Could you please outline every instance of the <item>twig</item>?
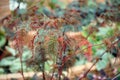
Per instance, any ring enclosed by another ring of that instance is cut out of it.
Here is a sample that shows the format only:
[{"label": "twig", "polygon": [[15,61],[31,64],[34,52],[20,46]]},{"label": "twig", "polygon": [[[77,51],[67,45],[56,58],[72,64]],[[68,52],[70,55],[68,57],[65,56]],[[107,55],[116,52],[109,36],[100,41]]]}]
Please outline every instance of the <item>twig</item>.
[{"label": "twig", "polygon": [[[86,76],[90,71],[96,63],[100,60],[101,60],[102,56],[106,53],[106,51],[109,51],[107,50],[101,54],[100,56],[93,64],[86,72],[83,76],[78,79],[80,80],[85,77],[86,77]],[[115,41],[113,44],[112,43],[110,48],[113,47],[111,46],[115,44],[120,41],[119,40]],[[116,78],[119,74],[120,76],[120,71],[117,76],[116,74]],[[112,80],[114,80],[113,78]]]},{"label": "twig", "polygon": [[47,80],[45,78],[45,71],[43,70],[45,70],[44,66],[45,68],[45,63],[43,63],[42,67],[43,65],[42,75],[43,73],[43,80]]},{"label": "twig", "polygon": [[55,70],[54,69],[50,80],[53,80],[53,78]]},{"label": "twig", "polygon": [[22,55],[20,55],[20,59],[21,67],[21,72],[23,79],[24,80],[25,80],[24,73],[23,72],[23,68],[22,59]]},{"label": "twig", "polygon": [[23,73],[23,69],[22,58],[22,52],[21,54],[19,50],[18,50],[20,54],[20,58],[21,68],[21,74],[23,78],[23,80],[25,80],[24,74]]},{"label": "twig", "polygon": [[111,79],[111,80],[115,80],[116,78],[120,76],[120,72],[119,72],[115,75],[116,76]]},{"label": "twig", "polygon": [[19,43],[21,45],[20,41],[21,40],[17,39],[17,35],[15,38],[17,43],[16,44],[18,48],[18,51],[20,55],[20,59],[21,67],[21,74],[23,78],[23,80],[25,80],[24,73],[23,75],[23,70],[22,57],[22,51],[23,53],[22,48],[24,47],[20,46],[19,47]]},{"label": "twig", "polygon": [[99,59],[98,57],[96,60],[90,68],[85,72],[83,76],[78,79],[81,80],[83,79],[81,78],[85,78],[90,71],[99,60],[101,60],[101,58],[105,53],[106,51],[102,53]]},{"label": "twig", "polygon": [[19,49],[19,46],[18,48],[18,52],[19,50],[20,57],[21,69],[21,74],[23,78],[23,80],[25,80],[24,74],[23,73],[23,69],[22,58],[22,54]]}]

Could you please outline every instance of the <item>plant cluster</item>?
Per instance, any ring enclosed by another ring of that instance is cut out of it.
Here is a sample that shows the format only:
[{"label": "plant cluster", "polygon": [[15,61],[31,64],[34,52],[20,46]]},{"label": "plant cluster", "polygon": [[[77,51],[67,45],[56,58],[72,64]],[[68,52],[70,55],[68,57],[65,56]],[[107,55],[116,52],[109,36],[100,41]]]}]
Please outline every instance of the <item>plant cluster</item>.
[{"label": "plant cluster", "polygon": [[[21,72],[23,76],[24,80],[25,79],[23,74],[24,70],[24,66],[23,65],[25,64],[36,71],[40,71],[42,72],[43,80],[69,80],[69,78],[65,73],[65,72],[69,73],[68,69],[72,67],[77,65],[81,65],[88,62],[93,62],[93,65],[87,70],[82,74],[76,75],[75,74],[74,79],[82,80],[84,78],[89,80],[98,79],[114,79],[112,80],[118,79],[119,75],[119,67],[117,67],[118,71],[109,75],[108,72],[110,73],[111,70],[106,71],[106,66],[107,68],[108,64],[110,69],[117,68],[113,65],[117,63],[113,63],[110,61],[114,58],[119,60],[120,52],[120,29],[119,18],[120,12],[119,14],[120,7],[119,9],[120,2],[119,0],[109,1],[104,1],[104,3],[98,3],[93,1],[95,0],[76,0],[71,3],[64,8],[62,8],[60,4],[56,4],[59,2],[56,0],[52,0],[47,3],[45,0],[41,0],[38,4],[27,9],[29,11],[23,14],[19,14],[16,12],[20,9],[16,9],[13,13],[15,14],[7,17],[2,21],[3,25],[3,26],[7,27],[4,29],[9,31],[10,32],[6,32],[7,36],[8,38],[8,35],[12,43],[14,42],[13,46],[15,49],[18,57],[20,57],[21,67]],[[90,71],[94,67],[92,66],[96,66],[98,74],[99,75],[94,75],[95,73]],[[26,57],[23,56],[26,48],[27,45],[27,49],[30,51]],[[31,34],[28,38],[29,32],[34,32]],[[18,16],[14,15],[17,14]],[[47,7],[44,6],[47,5]],[[25,59],[22,58],[24,57]]]}]

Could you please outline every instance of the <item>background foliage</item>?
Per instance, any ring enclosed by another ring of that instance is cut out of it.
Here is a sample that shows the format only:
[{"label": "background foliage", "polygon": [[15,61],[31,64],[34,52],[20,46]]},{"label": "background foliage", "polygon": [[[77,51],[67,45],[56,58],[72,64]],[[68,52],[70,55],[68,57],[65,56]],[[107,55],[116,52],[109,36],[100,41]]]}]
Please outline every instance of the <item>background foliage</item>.
[{"label": "background foliage", "polygon": [[[36,3],[33,3],[28,1],[18,0],[18,4],[22,3],[26,3],[28,6],[24,9],[19,9],[20,5],[14,10],[13,10],[11,15],[6,18],[2,21],[2,25],[0,29],[0,48],[1,46],[0,52],[1,55],[0,60],[1,58],[0,65],[0,72],[1,74],[6,73],[23,72],[32,71],[42,71],[44,76],[43,77],[44,80],[46,75],[47,78],[48,77],[50,76],[45,72],[48,71],[49,73],[56,74],[56,72],[58,76],[54,76],[53,78],[59,78],[59,80],[66,77],[63,71],[67,72],[67,69],[74,66],[83,65],[88,62],[92,62],[95,63],[98,74],[97,76],[104,77],[107,79],[112,79],[116,78],[117,72],[119,73],[119,67],[114,66],[115,63],[111,63],[111,60],[116,59],[119,61],[120,49],[120,38],[119,9],[120,1],[118,0],[113,0],[100,2],[92,0],[75,0],[70,3],[64,3],[58,0],[53,0],[45,1],[47,0],[42,0]],[[80,79],[85,77],[88,79],[94,78],[94,73],[90,72],[90,70],[89,70],[84,73],[78,75],[86,75],[82,77],[76,76],[76,78]],[[105,71],[108,65],[113,65],[109,67],[117,69],[116,73],[110,77]],[[8,54],[7,57],[4,57],[4,54]],[[4,52],[5,49],[8,52]],[[61,77],[61,75],[63,76],[65,77]],[[103,73],[100,72],[102,71]]]}]

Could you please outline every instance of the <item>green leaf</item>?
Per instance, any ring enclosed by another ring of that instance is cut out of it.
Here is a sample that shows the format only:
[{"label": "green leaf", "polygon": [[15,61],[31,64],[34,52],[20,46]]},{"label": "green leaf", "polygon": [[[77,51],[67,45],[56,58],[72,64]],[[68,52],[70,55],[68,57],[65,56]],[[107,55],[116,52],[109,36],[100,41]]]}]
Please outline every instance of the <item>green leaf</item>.
[{"label": "green leaf", "polygon": [[112,58],[112,55],[111,57],[110,53],[105,52],[105,54],[103,49],[102,49],[98,50],[97,51],[95,54],[96,57],[98,57],[104,53],[103,57],[102,55],[102,60],[98,61],[98,64],[97,62],[96,67],[98,71],[105,68],[106,67],[108,63],[110,58]]},{"label": "green leaf", "polygon": [[[14,73],[15,72],[17,72],[21,70],[21,65],[20,58],[17,58],[12,61],[13,62],[10,66],[10,71]],[[26,65],[23,61],[22,65],[23,63],[23,70],[26,71]]]},{"label": "green leaf", "polygon": [[51,64],[52,66],[53,62],[54,61],[50,61],[50,60],[46,62],[45,63],[45,70],[50,71],[52,67],[53,66],[50,67]]},{"label": "green leaf", "polygon": [[6,40],[5,36],[1,36],[0,34],[0,47],[1,47],[5,44]]},{"label": "green leaf", "polygon": [[2,68],[0,68],[0,74],[3,74],[4,73],[4,69]]},{"label": "green leaf", "polygon": [[88,36],[87,27],[82,27],[82,29],[83,29],[81,33],[82,33],[83,36],[87,37]]},{"label": "green leaf", "polygon": [[97,70],[100,71],[100,70],[105,68],[107,65],[108,61],[104,60],[100,60],[102,61],[99,61],[96,65]]},{"label": "green leaf", "polygon": [[86,62],[85,58],[83,59],[78,60],[80,61],[76,61],[74,66],[79,66],[85,64]]},{"label": "green leaf", "polygon": [[120,66],[118,69],[118,72],[120,72]]},{"label": "green leaf", "polygon": [[20,14],[24,14],[28,11],[25,9],[19,9],[18,12]]},{"label": "green leaf", "polygon": [[14,49],[10,47],[6,46],[6,50],[9,52],[14,56],[17,54],[15,50],[16,49]]},{"label": "green leaf", "polygon": [[57,0],[51,0],[51,2],[56,3],[59,1]]},{"label": "green leaf", "polygon": [[[13,73],[20,71],[21,71],[21,63],[19,62],[18,62],[14,63],[14,64],[10,66],[10,71]],[[23,63],[23,69],[25,72],[26,67],[25,63],[24,65]]]},{"label": "green leaf", "polygon": [[96,34],[100,36],[104,36],[110,31],[111,31],[112,28],[110,27],[101,27],[99,28],[99,32]]},{"label": "green leaf", "polygon": [[0,61],[0,66],[9,66],[13,64],[13,59],[14,61],[15,57],[7,57],[3,59]]},{"label": "green leaf", "polygon": [[95,1],[88,0],[88,6],[91,7],[97,7],[96,3],[95,2]]},{"label": "green leaf", "polygon": [[120,42],[118,42],[118,46],[120,49]]},{"label": "green leaf", "polygon": [[20,62],[18,62],[10,66],[10,70],[12,73],[17,72],[21,70],[21,66]]},{"label": "green leaf", "polygon": [[29,59],[30,59],[31,55],[32,57],[32,53],[29,49],[25,48],[27,49],[24,49],[22,56],[22,60],[25,61]]}]

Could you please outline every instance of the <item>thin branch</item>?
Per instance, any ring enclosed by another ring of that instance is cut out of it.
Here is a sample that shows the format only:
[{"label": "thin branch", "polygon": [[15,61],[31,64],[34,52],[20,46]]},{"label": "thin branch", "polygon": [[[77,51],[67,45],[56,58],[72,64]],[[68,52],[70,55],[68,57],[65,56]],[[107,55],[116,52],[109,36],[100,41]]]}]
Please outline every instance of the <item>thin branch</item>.
[{"label": "thin branch", "polygon": [[44,61],[42,66],[43,68],[42,72],[43,76],[43,80],[46,80],[45,75],[45,70],[44,72],[45,68],[45,64]]},{"label": "thin branch", "polygon": [[115,75],[116,76],[111,79],[111,80],[115,80],[116,78],[120,76],[120,72],[119,72]]},{"label": "thin branch", "polygon": [[[106,53],[106,51],[109,51],[107,50],[101,54],[99,58],[97,59],[96,60],[91,67],[87,70],[85,74],[81,77],[80,78],[79,80],[80,80],[85,77],[87,76],[87,75],[96,63],[100,60],[101,60],[102,56]],[[113,44],[112,43],[110,48],[115,44],[120,41],[119,40],[115,41]],[[120,74],[120,73],[118,74],[119,76]]]},{"label": "thin branch", "polygon": [[22,59],[22,55],[20,55],[20,59],[21,67],[21,72],[23,79],[24,80],[25,80],[23,69]]},{"label": "thin branch", "polygon": [[24,73],[23,75],[23,70],[22,57],[22,51],[23,53],[22,48],[24,48],[18,45],[20,44],[21,45],[19,42],[20,40],[16,38],[17,43],[16,44],[18,48],[18,51],[20,55],[20,59],[21,67],[21,74],[23,78],[23,80],[25,80]]},{"label": "thin branch", "polygon": [[78,79],[81,80],[83,79],[81,78],[85,78],[90,71],[96,64],[100,59],[101,61],[101,57],[105,54],[107,50],[101,54],[100,58],[97,58],[96,60],[90,68],[85,72],[83,76]]},{"label": "thin branch", "polygon": [[55,70],[53,70],[52,75],[50,80],[53,80],[53,78]]}]

